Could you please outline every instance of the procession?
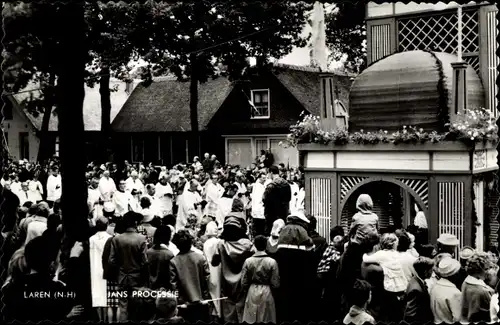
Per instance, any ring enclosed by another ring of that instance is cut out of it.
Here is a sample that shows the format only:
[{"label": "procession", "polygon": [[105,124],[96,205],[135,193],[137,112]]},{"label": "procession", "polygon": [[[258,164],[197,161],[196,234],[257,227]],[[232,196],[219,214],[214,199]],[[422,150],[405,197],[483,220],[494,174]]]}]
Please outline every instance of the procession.
[{"label": "procession", "polygon": [[493,3],[346,3],[265,1],[173,3],[154,2],[51,4],[4,4],[4,59],[0,209],[2,216],[2,316],[6,322],[67,322],[228,323],[340,322],[344,324],[498,322],[500,315],[499,291],[500,283],[497,92],[497,6]]}]

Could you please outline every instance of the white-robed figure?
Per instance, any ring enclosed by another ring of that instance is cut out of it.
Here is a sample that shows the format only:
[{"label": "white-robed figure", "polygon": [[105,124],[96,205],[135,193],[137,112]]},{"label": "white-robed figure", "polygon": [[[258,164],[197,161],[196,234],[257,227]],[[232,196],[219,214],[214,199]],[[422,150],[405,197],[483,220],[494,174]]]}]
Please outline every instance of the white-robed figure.
[{"label": "white-robed figure", "polygon": [[23,182],[21,185],[21,190],[20,190],[16,193],[15,193],[18,197],[20,201],[21,206],[25,203],[29,201],[36,205],[37,201],[37,197],[36,197],[29,191],[29,187],[28,182]]},{"label": "white-robed figure", "polygon": [[193,179],[189,183],[189,188],[183,192],[182,197],[179,203],[179,207],[177,219],[176,224],[176,230],[182,229],[186,226],[189,215],[195,213],[200,220],[201,218],[201,203],[202,199],[200,194],[198,192],[199,185],[198,181]]},{"label": "white-robed figure", "polygon": [[99,181],[99,190],[101,195],[101,199],[106,202],[111,201],[113,196],[116,191],[116,185],[114,181],[110,176],[110,172],[107,170],[105,170],[100,180]]},{"label": "white-robed figure", "polygon": [[208,215],[211,216],[216,217],[220,200],[224,191],[224,189],[219,183],[218,179],[220,178],[215,173],[211,175],[211,180],[207,181],[205,189],[205,199],[207,203],[205,208],[204,215]]},{"label": "white-robed figure", "polygon": [[238,188],[235,184],[232,184],[227,187],[222,197],[219,201],[217,214],[216,215],[216,219],[219,229],[223,228],[224,221],[226,217],[231,211],[233,205],[234,199],[237,194]]},{"label": "white-robed figure", "polygon": [[116,207],[115,214],[118,216],[122,216],[133,208],[130,207],[133,205],[133,201],[134,199],[131,193],[126,191],[126,184],[125,180],[120,180],[118,186],[118,188],[113,197],[112,203],[113,202],[114,203]]},{"label": "white-robed figure", "polygon": [[146,194],[141,197],[146,197],[150,200],[151,204],[150,209],[154,216],[163,217],[160,210],[159,201],[155,195],[156,193],[156,186],[153,184],[148,184],[146,187]]},{"label": "white-robed figure", "polygon": [[161,215],[158,217],[163,217],[173,213],[173,190],[171,186],[168,181],[168,175],[165,173],[160,177],[159,182],[156,186],[156,191],[155,195]]},{"label": "white-robed figure", "polygon": [[51,175],[48,177],[47,182],[47,201],[51,202],[55,202],[57,200],[61,198],[62,191],[62,187],[61,176],[60,176],[58,168],[54,166],[51,171]]},{"label": "white-robed figure", "polygon": [[107,281],[103,277],[103,272],[102,257],[105,244],[111,235],[106,232],[108,224],[108,220],[103,217],[96,219],[96,227],[97,233],[89,238],[89,252],[90,258],[91,280],[92,306],[97,307],[100,319],[104,321],[107,312],[105,308],[107,307]]},{"label": "white-robed figure", "polygon": [[290,184],[291,192],[291,198],[289,206],[290,206],[290,211],[298,211],[299,209],[299,193],[300,189],[299,185],[295,182],[291,182]]},{"label": "white-robed figure", "polygon": [[142,182],[139,178],[139,176],[138,172],[134,170],[134,171],[131,172],[130,176],[126,181],[126,191],[131,193],[134,189],[138,192],[143,193],[146,191]]},{"label": "white-robed figure", "polygon": [[90,182],[90,184],[88,188],[88,195],[87,202],[89,209],[90,212],[92,213],[96,206],[99,202],[100,196],[100,192],[98,188],[99,181],[98,179],[94,177]]},{"label": "white-robed figure", "polygon": [[33,203],[36,203],[43,200],[42,196],[44,192],[42,184],[39,182],[37,178],[34,179],[29,181],[28,184],[28,190],[30,194],[30,197],[34,200]]}]

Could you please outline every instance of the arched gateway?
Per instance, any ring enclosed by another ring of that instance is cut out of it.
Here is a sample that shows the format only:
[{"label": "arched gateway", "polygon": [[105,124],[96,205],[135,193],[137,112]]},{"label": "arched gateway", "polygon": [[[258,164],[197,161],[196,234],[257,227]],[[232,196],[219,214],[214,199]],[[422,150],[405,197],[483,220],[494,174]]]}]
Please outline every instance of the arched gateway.
[{"label": "arched gateway", "polygon": [[[349,123],[350,141],[332,141],[328,144],[314,143],[317,135],[305,132],[297,143],[305,173],[306,199],[306,210],[318,218],[319,232],[327,238],[330,226],[345,225],[345,219],[352,217],[352,201],[362,188],[377,181],[396,186],[387,191],[400,210],[392,210],[389,214],[396,215],[400,213],[407,226],[411,221],[410,214],[415,203],[427,218],[430,242],[434,244],[440,233],[452,233],[458,237],[462,246],[471,245],[483,250],[485,193],[492,188],[492,174],[497,168],[496,142],[463,141],[456,138],[439,141],[401,141],[397,144],[387,140],[361,142],[360,137],[370,131],[378,137],[385,137],[378,130],[383,129],[390,133],[405,133],[408,126],[414,126],[421,133],[443,134],[447,129],[446,121],[456,122],[467,108],[476,109],[484,106],[484,89],[475,71],[451,54],[419,51],[413,51],[394,54],[373,64],[357,77],[352,86],[350,94]],[[335,129],[337,122],[328,120],[322,112],[321,122],[324,131]],[[328,100],[322,103],[322,111],[328,106]],[[375,186],[373,193],[379,192]]]}]

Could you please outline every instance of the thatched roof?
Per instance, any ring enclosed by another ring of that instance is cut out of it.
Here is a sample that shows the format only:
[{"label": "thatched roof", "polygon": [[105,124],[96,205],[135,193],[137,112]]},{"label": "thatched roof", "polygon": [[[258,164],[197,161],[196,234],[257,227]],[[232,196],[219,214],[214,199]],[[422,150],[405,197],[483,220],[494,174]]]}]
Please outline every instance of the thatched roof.
[{"label": "thatched roof", "polygon": [[[191,130],[189,102],[190,98],[189,81],[183,82],[167,78],[166,79],[154,80],[151,85],[146,87],[141,84],[137,86],[112,124],[112,130],[120,132],[186,132]],[[325,74],[314,68],[301,67],[279,64],[275,64],[272,68],[272,73],[297,100],[303,105],[304,109],[314,114],[319,114],[320,106],[320,76]],[[198,121],[200,130],[206,130],[210,121],[233,89],[233,84],[226,78],[220,77],[199,85]],[[337,77],[344,88],[348,90],[351,83],[351,75],[339,73],[331,73],[331,75]]]},{"label": "thatched roof", "polygon": [[320,115],[320,108],[321,104],[320,99],[321,95],[320,84],[320,75],[330,75],[339,81],[340,84],[347,89],[350,87],[352,75],[346,73],[342,74],[337,72],[333,73],[329,72],[322,73],[319,69],[307,67],[298,67],[287,65],[283,65],[275,64],[273,70],[274,74],[278,79],[294,96],[304,107],[308,112],[316,115]]},{"label": "thatched roof", "polygon": [[[101,97],[99,91],[99,85],[96,85],[92,88],[85,86],[85,95],[83,107],[83,115],[85,131],[101,131]],[[124,82],[115,79],[111,79],[110,84],[111,89],[118,87],[117,91],[113,91],[110,95],[111,103],[111,114],[110,118],[112,122],[129,96],[125,91],[126,86]],[[14,100],[20,105],[31,96],[40,96],[40,91],[36,89],[39,87],[35,85],[30,85],[20,93],[13,95]],[[33,125],[36,130],[41,130],[43,114],[38,114],[36,117],[23,108],[23,112]],[[57,116],[53,111],[49,125],[49,131],[58,131],[58,120]],[[137,86],[138,82],[134,81],[133,87]],[[32,89],[32,91],[26,91]]]},{"label": "thatched roof", "polygon": [[[450,115],[451,103],[453,74],[451,63],[456,62],[458,58],[452,54],[421,51],[410,51],[394,54],[376,62],[366,69],[355,79],[350,92],[349,119],[349,127],[351,131],[358,131],[362,129],[366,131],[377,131],[381,129],[392,131],[400,129],[404,126],[414,126],[429,131],[435,130],[439,131],[443,129],[446,117]],[[473,68],[469,66],[467,70],[468,90],[468,105],[472,108],[484,107],[484,91],[481,81]]]},{"label": "thatched roof", "polygon": [[[169,79],[153,81],[147,88],[143,84],[138,85],[112,124],[113,131],[123,132],[180,132],[191,131],[190,118],[190,93],[189,89],[190,85],[190,81],[184,82]],[[200,130],[204,130],[212,117],[226,98],[232,88],[231,82],[225,78],[218,78],[199,85],[198,119]]]}]

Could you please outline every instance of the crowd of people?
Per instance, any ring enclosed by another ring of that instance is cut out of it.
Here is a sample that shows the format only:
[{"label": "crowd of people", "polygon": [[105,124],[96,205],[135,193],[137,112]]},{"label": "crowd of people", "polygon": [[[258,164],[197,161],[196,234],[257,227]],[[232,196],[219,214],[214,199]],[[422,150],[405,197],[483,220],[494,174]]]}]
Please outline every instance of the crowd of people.
[{"label": "crowd of people", "polygon": [[215,321],[240,323],[301,321],[340,321],[357,324],[384,322],[459,322],[498,321],[498,257],[493,253],[476,252],[472,247],[458,248],[459,240],[452,234],[442,234],[435,245],[427,243],[425,219],[405,229],[381,229],[369,195],[363,194],[357,199],[357,211],[347,228],[332,227],[328,240],[316,232],[317,219],[304,213],[305,189],[302,169],[269,164],[269,155],[265,155],[250,167],[224,166],[207,153],[201,160],[196,156],[191,163],[175,165],[171,168],[128,164],[89,164],[87,173],[89,237],[83,242],[65,241],[61,214],[72,213],[60,210],[61,184],[57,160],[42,168],[24,161],[13,163],[5,170],[2,180],[4,256],[8,269],[2,290],[6,320],[32,321],[97,320],[108,322],[136,321],[165,322]]}]

